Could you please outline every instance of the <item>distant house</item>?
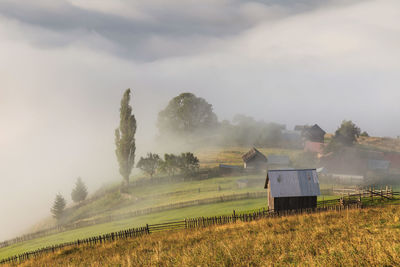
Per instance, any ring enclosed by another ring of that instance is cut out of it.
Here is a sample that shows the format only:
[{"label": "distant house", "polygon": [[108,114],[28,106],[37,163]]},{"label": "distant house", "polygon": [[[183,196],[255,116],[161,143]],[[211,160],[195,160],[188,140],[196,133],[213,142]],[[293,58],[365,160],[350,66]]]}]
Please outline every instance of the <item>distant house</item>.
[{"label": "distant house", "polygon": [[287,155],[283,155],[269,154],[268,156],[268,160],[267,165],[269,169],[274,168],[278,168],[289,167],[290,165],[290,160],[288,156]]},{"label": "distant house", "polygon": [[313,125],[314,126],[304,128],[302,132],[302,135],[305,139],[306,140],[313,142],[324,143],[324,137],[326,133],[325,131],[320,128],[317,124]]},{"label": "distant house", "polygon": [[317,204],[317,197],[320,193],[319,182],[316,169],[303,169],[299,170],[268,170],[264,188],[268,190],[268,203],[269,209],[276,211],[301,209],[312,208],[316,208]]},{"label": "distant house", "polygon": [[299,125],[295,126],[294,130],[300,133],[304,141],[308,141],[320,143],[324,143],[324,137],[326,133],[318,124],[316,124],[312,126],[304,125]]},{"label": "distant house", "polygon": [[323,143],[309,141],[305,141],[304,146],[304,152],[309,152],[321,154],[323,153],[324,145]]},{"label": "distant house", "polygon": [[247,169],[253,169],[257,170],[266,169],[267,165],[267,158],[259,151],[255,148],[253,147],[252,149],[242,156],[242,158],[244,162],[244,168]]}]

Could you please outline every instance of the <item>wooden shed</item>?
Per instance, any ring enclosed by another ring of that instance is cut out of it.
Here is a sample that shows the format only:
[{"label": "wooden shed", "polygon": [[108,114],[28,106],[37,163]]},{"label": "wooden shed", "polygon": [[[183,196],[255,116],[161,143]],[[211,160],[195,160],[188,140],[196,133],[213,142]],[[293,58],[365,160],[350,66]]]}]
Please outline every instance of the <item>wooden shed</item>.
[{"label": "wooden shed", "polygon": [[316,124],[312,126],[304,125],[299,125],[295,126],[295,131],[301,132],[301,136],[303,137],[304,141],[308,141],[320,143],[324,143],[324,137],[326,133],[318,124]]},{"label": "wooden shed", "polygon": [[268,189],[268,205],[270,210],[278,211],[287,210],[291,210],[311,208],[316,208],[317,204],[317,197],[320,193],[319,183],[316,169],[295,169],[291,170],[268,170],[264,189]]},{"label": "wooden shed", "polygon": [[242,156],[242,158],[244,162],[244,168],[246,169],[265,170],[267,166],[267,159],[265,155],[264,155],[254,147],[252,149]]}]

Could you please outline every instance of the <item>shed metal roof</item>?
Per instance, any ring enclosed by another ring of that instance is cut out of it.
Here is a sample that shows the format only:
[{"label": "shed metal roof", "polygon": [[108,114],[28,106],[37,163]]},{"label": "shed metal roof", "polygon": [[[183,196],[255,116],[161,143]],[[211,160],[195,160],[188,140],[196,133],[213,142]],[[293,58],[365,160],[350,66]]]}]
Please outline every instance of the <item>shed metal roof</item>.
[{"label": "shed metal roof", "polygon": [[265,188],[268,188],[268,183],[269,181],[271,195],[273,198],[280,197],[287,197],[310,196],[316,196],[320,195],[319,181],[317,174],[316,169],[304,169],[302,170],[269,170],[267,173],[267,177],[266,181]]}]

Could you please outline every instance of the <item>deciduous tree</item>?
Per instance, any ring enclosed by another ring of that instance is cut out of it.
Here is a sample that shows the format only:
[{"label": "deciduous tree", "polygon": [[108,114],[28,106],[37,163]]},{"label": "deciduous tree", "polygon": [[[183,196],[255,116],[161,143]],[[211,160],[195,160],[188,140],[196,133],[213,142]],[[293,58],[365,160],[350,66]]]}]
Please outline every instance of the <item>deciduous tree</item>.
[{"label": "deciduous tree", "polygon": [[183,93],[172,99],[164,110],[161,111],[158,116],[158,126],[160,134],[171,133],[179,135],[185,135],[197,133],[216,127],[218,123],[217,117],[212,108],[212,105],[208,103],[205,99],[198,97],[191,93]]},{"label": "deciduous tree", "polygon": [[158,154],[148,153],[146,158],[141,157],[136,166],[136,167],[140,169],[146,173],[152,178],[159,166],[161,161],[161,160]]}]

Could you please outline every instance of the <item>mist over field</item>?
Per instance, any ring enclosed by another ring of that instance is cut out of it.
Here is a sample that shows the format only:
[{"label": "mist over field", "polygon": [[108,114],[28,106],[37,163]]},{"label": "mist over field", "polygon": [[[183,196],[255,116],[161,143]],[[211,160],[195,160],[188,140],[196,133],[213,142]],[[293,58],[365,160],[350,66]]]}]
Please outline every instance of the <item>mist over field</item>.
[{"label": "mist over field", "polygon": [[205,99],[212,104],[219,120],[231,119],[238,113],[249,115],[259,120],[284,124],[291,130],[295,124],[317,124],[333,133],[343,119],[350,119],[372,136],[400,136],[399,84],[400,56],[400,2],[396,0],[378,1],[267,0],[253,1],[232,0],[182,1],[82,1],[69,0],[59,1],[22,1],[2,0],[0,5],[0,240],[11,238],[42,218],[50,215],[49,210],[56,194],[60,191],[71,204],[70,193],[77,176],[82,176],[92,194],[101,184],[121,181],[115,156],[114,132],[119,120],[119,106],[122,94],[126,88],[132,88],[132,106],[138,125],[137,138],[137,158],[154,149],[160,149],[153,141],[157,133],[156,122],[158,112],[165,107],[170,99],[182,92],[191,92]]}]

